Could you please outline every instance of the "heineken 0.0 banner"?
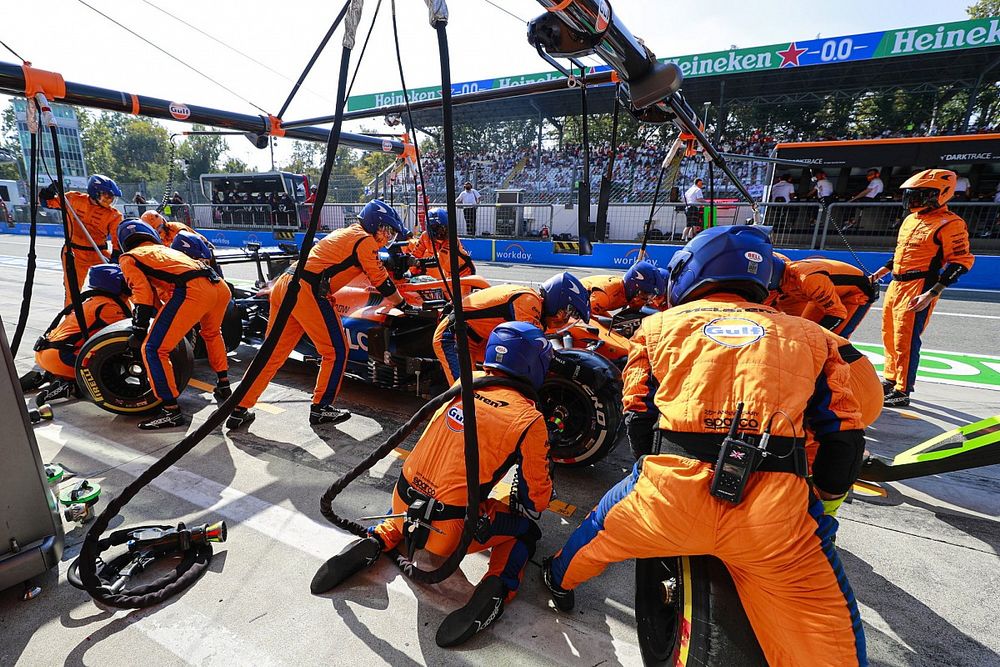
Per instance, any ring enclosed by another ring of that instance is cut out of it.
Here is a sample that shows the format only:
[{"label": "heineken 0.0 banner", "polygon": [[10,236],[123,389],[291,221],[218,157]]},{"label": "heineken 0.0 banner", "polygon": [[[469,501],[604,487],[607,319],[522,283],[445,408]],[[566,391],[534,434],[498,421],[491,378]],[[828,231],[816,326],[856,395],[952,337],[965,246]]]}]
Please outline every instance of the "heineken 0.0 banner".
[{"label": "heineken 0.0 banner", "polygon": [[[663,62],[675,62],[687,78],[839,63],[1000,45],[1000,17],[989,18],[828,38],[822,38],[710,53],[664,58]],[[452,88],[454,96],[563,78],[562,73],[548,72],[486,79],[454,84]],[[404,103],[402,90],[382,93],[352,96],[348,101],[348,111],[365,110]],[[440,98],[439,87],[425,87],[410,90],[410,101],[422,101]],[[597,72],[608,70],[605,65],[591,70]]]}]

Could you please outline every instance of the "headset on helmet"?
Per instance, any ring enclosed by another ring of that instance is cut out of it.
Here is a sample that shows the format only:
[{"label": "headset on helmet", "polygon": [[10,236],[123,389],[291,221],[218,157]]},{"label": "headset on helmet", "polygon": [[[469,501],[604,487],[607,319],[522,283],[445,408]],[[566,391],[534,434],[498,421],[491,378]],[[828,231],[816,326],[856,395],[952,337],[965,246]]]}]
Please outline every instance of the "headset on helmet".
[{"label": "headset on helmet", "polygon": [[778,290],[787,265],[791,260],[786,256],[778,252],[772,252],[773,260],[772,272],[769,286],[769,290]]},{"label": "headset on helmet", "polygon": [[158,231],[162,229],[166,224],[167,221],[165,217],[158,212],[153,210],[148,210],[141,214],[139,219],[152,227]]},{"label": "headset on helmet", "polygon": [[383,226],[391,229],[399,236],[405,237],[409,234],[395,209],[381,200],[375,199],[365,205],[357,217],[363,229],[374,237]]},{"label": "headset on helmet", "polygon": [[532,324],[517,322],[504,322],[495,327],[487,342],[483,367],[500,370],[512,376],[529,382],[536,390],[541,387],[554,354],[553,347],[540,329]]},{"label": "headset on helmet", "polygon": [[90,267],[87,276],[87,283],[90,289],[106,292],[116,295],[120,295],[126,288],[124,277],[120,267],[114,264],[98,264]]},{"label": "headset on helmet", "polygon": [[158,233],[148,224],[138,219],[133,218],[124,220],[120,223],[116,231],[118,242],[124,253],[133,249],[143,242],[150,242],[161,244],[161,239]]},{"label": "headset on helmet", "polygon": [[683,248],[675,253],[668,266],[669,278],[667,288],[668,302],[672,307],[697,298],[713,290],[712,286],[721,284],[756,301],[763,301],[768,295],[773,265],[771,241],[766,232],[757,226],[732,225],[711,228],[700,233]]},{"label": "headset on helmet", "polygon": [[541,289],[543,297],[543,311],[545,315],[552,316],[564,309],[575,311],[577,316],[586,323],[590,321],[590,311],[589,292],[577,278],[568,272],[562,272],[551,277],[542,284]]},{"label": "headset on helmet", "polygon": [[656,267],[650,262],[644,260],[636,263],[628,269],[624,275],[625,297],[630,300],[636,297],[638,292],[642,292],[652,296],[663,293],[665,289],[665,283]]},{"label": "headset on helmet", "polygon": [[176,236],[171,244],[171,248],[178,250],[193,259],[208,261],[212,259],[213,254],[211,249],[201,236],[187,231],[181,231]]},{"label": "headset on helmet", "polygon": [[945,205],[954,195],[957,176],[955,172],[943,169],[927,169],[913,175],[900,186],[903,191],[902,200],[903,206],[911,211],[925,213]]},{"label": "headset on helmet", "polygon": [[427,229],[435,239],[440,240],[446,239],[450,223],[448,213],[446,209],[438,207],[430,210],[427,214]]},{"label": "headset on helmet", "polygon": [[115,197],[121,197],[122,193],[115,181],[103,175],[96,174],[89,177],[87,188],[88,195],[95,200],[99,199],[99,195],[103,193],[109,194]]}]

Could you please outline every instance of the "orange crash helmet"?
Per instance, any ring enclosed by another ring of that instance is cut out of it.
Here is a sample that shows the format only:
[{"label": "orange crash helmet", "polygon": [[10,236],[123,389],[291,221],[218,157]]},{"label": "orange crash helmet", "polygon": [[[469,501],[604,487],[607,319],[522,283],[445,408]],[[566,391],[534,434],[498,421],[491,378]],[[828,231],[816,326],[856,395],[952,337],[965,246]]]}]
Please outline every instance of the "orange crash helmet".
[{"label": "orange crash helmet", "polygon": [[903,206],[913,212],[925,213],[945,205],[954,195],[957,176],[955,172],[944,169],[927,169],[913,175],[900,186],[903,191],[902,201]]}]

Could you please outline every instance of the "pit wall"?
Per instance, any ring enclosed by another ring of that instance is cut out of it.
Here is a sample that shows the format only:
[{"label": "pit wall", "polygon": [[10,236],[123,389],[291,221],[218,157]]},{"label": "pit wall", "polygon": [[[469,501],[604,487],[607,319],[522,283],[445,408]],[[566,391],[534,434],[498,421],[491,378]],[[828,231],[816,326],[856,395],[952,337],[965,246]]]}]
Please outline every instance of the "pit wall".
[{"label": "pit wall", "polygon": [[[634,262],[640,245],[633,243],[594,243],[592,256],[580,256],[571,251],[560,251],[559,244],[551,242],[492,239],[463,239],[463,244],[475,260],[495,262],[512,265],[540,265],[574,267],[603,268],[616,271],[623,271]],[[202,229],[202,233],[216,246],[222,248],[238,248],[249,242],[256,242],[266,247],[293,240],[299,245],[305,235],[297,232],[293,239],[275,232]],[[961,278],[958,286],[967,289],[1000,291],[1000,256],[979,256],[972,271]],[[793,259],[821,256],[857,265],[857,260],[847,251],[830,250],[820,253],[814,250],[780,249],[783,253]],[[649,260],[659,266],[666,266],[679,245],[649,244],[647,248]],[[858,256],[867,271],[871,272],[888,261],[891,255],[886,252],[859,252]],[[38,224],[38,235],[45,237],[62,237],[62,225]],[[29,224],[18,223],[11,227],[0,227],[0,233],[27,235]]]}]

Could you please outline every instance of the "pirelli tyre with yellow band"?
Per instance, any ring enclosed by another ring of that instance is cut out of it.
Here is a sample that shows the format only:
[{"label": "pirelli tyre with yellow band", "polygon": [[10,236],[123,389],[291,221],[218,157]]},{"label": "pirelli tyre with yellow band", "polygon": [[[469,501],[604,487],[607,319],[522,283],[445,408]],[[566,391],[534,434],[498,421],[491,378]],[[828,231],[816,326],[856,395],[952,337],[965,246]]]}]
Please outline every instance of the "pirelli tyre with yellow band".
[{"label": "pirelli tyre with yellow band", "polygon": [[[127,342],[131,331],[131,319],[125,319],[110,325],[93,335],[82,347],[78,355],[75,369],[77,383],[83,395],[103,409],[115,414],[130,415],[140,415],[154,412],[162,402],[154,395],[139,353],[130,349]],[[178,390],[182,391],[190,380],[193,368],[192,344],[184,337],[170,355]]]},{"label": "pirelli tyre with yellow band", "polygon": [[762,667],[767,664],[741,603],[733,582],[724,564],[718,559],[708,556],[680,557],[636,560],[636,586],[635,609],[639,644],[644,664],[683,667],[703,667],[723,665],[739,665],[743,667]]}]

